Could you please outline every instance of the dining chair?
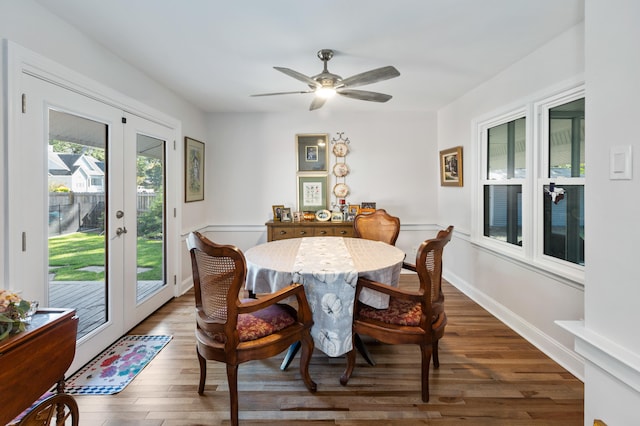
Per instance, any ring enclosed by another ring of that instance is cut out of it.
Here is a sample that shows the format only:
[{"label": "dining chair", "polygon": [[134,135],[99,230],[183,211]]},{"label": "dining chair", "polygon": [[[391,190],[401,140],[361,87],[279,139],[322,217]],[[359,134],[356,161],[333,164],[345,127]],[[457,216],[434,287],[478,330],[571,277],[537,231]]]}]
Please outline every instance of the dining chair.
[{"label": "dining chair", "polygon": [[[371,240],[380,241],[395,246],[400,230],[400,219],[387,213],[385,209],[376,209],[373,213],[359,214],[354,218],[354,235],[359,238],[363,238]],[[353,340],[354,344],[369,365],[375,366],[376,364],[369,351],[359,335],[356,334]]]},{"label": "dining chair", "polygon": [[[247,272],[244,254],[236,246],[216,244],[197,232],[191,232],[186,240],[190,252],[195,293],[197,354],[200,368],[199,394],[204,394],[207,360],[215,360],[226,364],[230,398],[231,424],[238,425],[238,403],[237,372],[239,364],[249,361],[269,358],[282,352],[297,342],[301,342],[300,373],[307,388],[312,392],[316,392],[316,385],[310,377],[308,369],[314,345],[310,332],[313,322],[312,315],[302,285],[293,284],[275,293],[262,296],[257,299],[240,299],[240,293],[244,287]],[[297,310],[287,304],[279,303],[290,297],[296,297]]]},{"label": "dining chair", "polygon": [[377,209],[375,212],[367,214],[358,214],[354,220],[354,233],[356,237],[385,242],[391,245],[395,245],[397,239],[400,231],[400,219],[387,213],[385,209]]},{"label": "dining chair", "polygon": [[[367,335],[387,344],[416,344],[420,346],[421,354],[422,401],[429,402],[429,371],[432,354],[435,369],[439,368],[438,341],[443,336],[447,319],[444,307],[444,296],[441,289],[442,275],[442,261],[443,249],[452,238],[453,226],[449,226],[446,230],[440,230],[435,238],[424,241],[417,251],[415,265],[403,261],[403,267],[418,273],[420,284],[419,290],[401,289],[363,278],[358,279],[356,290],[353,326],[354,338],[356,333]],[[389,307],[385,309],[375,309],[357,301],[362,288],[368,288],[390,295]],[[341,385],[346,385],[354,370],[356,356],[354,348],[347,355],[347,367],[340,379]]]}]

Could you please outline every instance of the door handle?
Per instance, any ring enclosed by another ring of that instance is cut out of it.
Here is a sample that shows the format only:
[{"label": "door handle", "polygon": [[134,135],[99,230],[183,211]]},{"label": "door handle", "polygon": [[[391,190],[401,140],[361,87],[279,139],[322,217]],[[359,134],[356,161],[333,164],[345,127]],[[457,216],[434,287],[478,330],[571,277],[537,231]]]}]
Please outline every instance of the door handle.
[{"label": "door handle", "polygon": [[118,227],[116,230],[116,234],[118,237],[122,235],[127,233],[127,231],[126,227]]}]

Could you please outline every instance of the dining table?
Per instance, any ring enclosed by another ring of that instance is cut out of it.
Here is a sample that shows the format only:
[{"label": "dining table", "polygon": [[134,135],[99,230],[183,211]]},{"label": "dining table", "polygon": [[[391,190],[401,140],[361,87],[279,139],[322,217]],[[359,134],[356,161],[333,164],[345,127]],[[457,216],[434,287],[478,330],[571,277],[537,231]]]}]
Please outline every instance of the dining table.
[{"label": "dining table", "polygon": [[[316,347],[331,357],[337,357],[350,351],[354,344],[352,337],[352,324],[356,285],[359,276],[391,285],[397,286],[405,254],[402,250],[383,242],[359,238],[337,237],[311,237],[284,239],[260,244],[249,249],[245,253],[247,267],[246,290],[253,294],[272,293],[294,283],[302,284],[312,312],[314,323],[311,332]],[[388,296],[365,288],[361,293],[359,299],[362,303],[381,309],[388,307]],[[281,368],[284,369],[290,360],[286,357]]]}]

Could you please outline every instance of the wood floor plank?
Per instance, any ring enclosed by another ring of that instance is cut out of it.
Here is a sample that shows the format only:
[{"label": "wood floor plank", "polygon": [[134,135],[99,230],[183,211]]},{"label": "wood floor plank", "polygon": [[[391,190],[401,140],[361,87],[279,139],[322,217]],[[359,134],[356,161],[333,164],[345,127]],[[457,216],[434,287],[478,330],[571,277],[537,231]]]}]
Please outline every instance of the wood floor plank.
[{"label": "wood floor plank", "polygon": [[[398,426],[428,424],[458,425],[462,423],[473,425],[583,425],[583,384],[569,373],[449,284],[445,283],[446,308],[449,320],[440,348],[440,370],[431,370],[430,385],[431,401],[424,404],[420,398],[420,352],[418,346],[381,344],[363,335],[364,341],[378,364],[372,368],[359,355],[353,375],[346,388],[338,383],[345,364],[344,357],[330,358],[316,350],[311,361],[310,374],[319,386],[316,394],[309,393],[302,382],[298,369],[299,354],[286,371],[278,369],[285,353],[270,359],[242,364],[239,369],[240,424],[245,425],[375,426],[388,425]],[[164,305],[129,334],[172,334],[173,339],[128,387],[114,396],[76,396],[82,425],[125,426],[188,426],[229,424],[229,403],[226,370],[223,364],[209,362],[204,396],[197,395],[199,369],[195,351],[193,293],[188,293]],[[404,288],[415,287],[418,279],[412,274],[402,274],[400,286]]]}]

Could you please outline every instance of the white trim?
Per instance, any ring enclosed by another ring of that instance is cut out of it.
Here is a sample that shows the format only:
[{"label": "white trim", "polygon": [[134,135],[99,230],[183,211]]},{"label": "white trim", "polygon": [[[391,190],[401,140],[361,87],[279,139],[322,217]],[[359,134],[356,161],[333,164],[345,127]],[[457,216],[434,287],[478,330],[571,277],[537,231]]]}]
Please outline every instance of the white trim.
[{"label": "white trim", "polygon": [[455,287],[506,325],[524,338],[580,380],[584,382],[584,360],[575,353],[569,350],[529,322],[495,300],[463,280],[463,279],[450,270],[444,270],[443,277]]},{"label": "white trim", "polygon": [[555,321],[559,326],[573,334],[575,338],[575,350],[589,362],[610,374],[619,381],[627,385],[637,392],[640,392],[640,356],[628,350],[585,326],[584,321]]}]

